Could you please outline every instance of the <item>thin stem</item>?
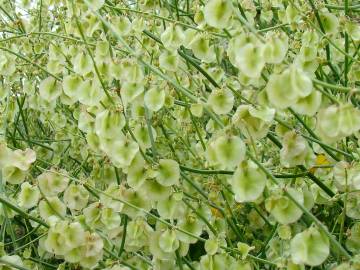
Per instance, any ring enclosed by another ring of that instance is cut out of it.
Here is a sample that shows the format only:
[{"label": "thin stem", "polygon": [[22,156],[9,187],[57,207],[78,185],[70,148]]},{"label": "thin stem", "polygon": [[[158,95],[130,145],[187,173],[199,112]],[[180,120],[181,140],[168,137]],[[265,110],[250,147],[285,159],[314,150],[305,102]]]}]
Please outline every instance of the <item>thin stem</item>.
[{"label": "thin stem", "polygon": [[320,85],[324,87],[339,91],[339,92],[348,93],[350,92],[355,93],[360,93],[360,91],[359,90],[348,87],[343,86],[339,85],[336,85],[325,82],[315,79],[313,79],[313,82],[318,85]]},{"label": "thin stem", "polygon": [[125,243],[127,231],[128,217],[127,215],[124,215],[124,221],[123,228],[123,232],[122,232],[123,234],[121,242],[120,247],[118,254],[119,259],[120,258],[124,250]]},{"label": "thin stem", "polygon": [[41,220],[37,218],[32,216],[25,212],[21,209],[15,205],[11,203],[7,200],[3,198],[0,195],[0,202],[17,213],[19,214],[26,219],[28,219],[34,221],[39,224],[47,228],[50,226]]}]

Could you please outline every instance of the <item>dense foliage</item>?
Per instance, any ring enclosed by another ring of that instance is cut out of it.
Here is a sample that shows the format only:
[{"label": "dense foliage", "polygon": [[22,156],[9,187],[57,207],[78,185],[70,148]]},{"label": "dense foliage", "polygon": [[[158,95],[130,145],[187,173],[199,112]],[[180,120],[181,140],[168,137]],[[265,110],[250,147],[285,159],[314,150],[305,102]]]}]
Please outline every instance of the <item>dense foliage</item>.
[{"label": "dense foliage", "polygon": [[0,0],[0,207],[0,269],[102,269],[115,270],[142,269],[168,270],[334,269],[360,269],[360,98],[360,2],[347,0],[42,0]]}]

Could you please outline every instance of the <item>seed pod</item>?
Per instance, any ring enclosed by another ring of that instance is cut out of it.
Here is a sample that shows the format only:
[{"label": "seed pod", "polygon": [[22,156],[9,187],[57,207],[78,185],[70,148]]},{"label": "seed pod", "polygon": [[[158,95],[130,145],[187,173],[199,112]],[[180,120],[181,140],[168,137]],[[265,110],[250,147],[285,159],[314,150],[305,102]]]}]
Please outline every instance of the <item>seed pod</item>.
[{"label": "seed pod", "polygon": [[204,10],[204,17],[207,24],[213,27],[218,28],[225,28],[229,25],[230,17],[232,16],[233,10],[231,1],[227,0],[211,0],[205,5]]},{"label": "seed pod", "polygon": [[314,227],[311,227],[306,230],[298,234],[292,239],[290,244],[291,254],[292,261],[297,264],[306,264],[311,266],[315,266],[319,265],[325,261],[329,254],[329,239]]},{"label": "seed pod", "polygon": [[39,88],[40,97],[49,102],[56,100],[61,94],[62,92],[61,86],[59,82],[55,80],[56,79],[52,77],[48,77],[41,82]]},{"label": "seed pod", "polygon": [[246,202],[255,201],[262,193],[265,187],[266,183],[266,176],[262,170],[253,162],[251,160],[242,162],[236,170],[231,180],[231,185],[233,190],[235,194],[235,200],[238,202]]}]

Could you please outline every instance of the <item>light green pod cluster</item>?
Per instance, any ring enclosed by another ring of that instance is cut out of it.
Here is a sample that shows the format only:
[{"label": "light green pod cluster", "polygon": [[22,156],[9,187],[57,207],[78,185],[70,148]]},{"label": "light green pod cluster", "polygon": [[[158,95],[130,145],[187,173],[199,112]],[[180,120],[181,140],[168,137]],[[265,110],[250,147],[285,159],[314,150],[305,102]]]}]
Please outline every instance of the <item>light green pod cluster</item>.
[{"label": "light green pod cluster", "polygon": [[360,132],[359,96],[360,76],[360,33],[358,1],[240,0],[143,0],[135,1],[97,0],[0,1],[0,269],[117,270],[253,270],[360,269]]},{"label": "light green pod cluster", "polygon": [[330,106],[319,111],[318,118],[317,130],[319,134],[323,139],[323,140],[331,142],[339,140],[354,133],[358,131],[360,127],[359,116],[359,110],[348,103],[338,105],[334,105]]}]

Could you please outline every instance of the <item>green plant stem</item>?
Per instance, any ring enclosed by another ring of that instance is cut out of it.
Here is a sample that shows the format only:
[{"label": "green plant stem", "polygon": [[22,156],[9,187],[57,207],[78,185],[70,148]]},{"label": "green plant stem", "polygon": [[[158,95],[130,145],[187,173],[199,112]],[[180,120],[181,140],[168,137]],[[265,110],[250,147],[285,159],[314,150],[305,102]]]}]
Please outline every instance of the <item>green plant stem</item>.
[{"label": "green plant stem", "polygon": [[315,79],[313,79],[313,82],[318,85],[320,85],[324,87],[339,91],[339,92],[348,93],[350,92],[358,94],[360,91],[357,89],[352,88],[339,85],[336,85],[328,83]]},{"label": "green plant stem", "polygon": [[123,228],[123,232],[122,232],[123,234],[121,242],[120,247],[118,254],[118,257],[121,258],[122,252],[123,254],[125,244],[127,229],[128,220],[128,216],[126,215],[124,215],[124,221]]},{"label": "green plant stem", "polygon": [[262,33],[274,30],[280,28],[281,28],[288,25],[288,23],[284,23],[270,27],[264,28],[258,30],[258,33]]},{"label": "green plant stem", "polygon": [[145,116],[147,127],[148,132],[150,139],[151,144],[152,156],[155,161],[158,159],[157,156],[157,152],[155,144],[154,135],[152,129],[151,118],[149,110],[146,106],[144,108],[145,112]]},{"label": "green plant stem", "polygon": [[355,10],[360,9],[360,4],[357,4],[349,6],[347,3],[347,9],[345,4],[344,6],[339,5],[325,4],[325,7],[329,8],[327,9],[342,10],[346,10],[350,11],[351,10]]},{"label": "green plant stem", "polygon": [[0,197],[0,203],[4,204],[5,205],[9,208],[13,210],[21,216],[26,219],[28,219],[34,221],[39,224],[47,228],[49,227],[49,225],[42,221],[42,220],[32,216],[25,212],[21,209],[15,205],[11,203],[7,200],[1,196]]}]

